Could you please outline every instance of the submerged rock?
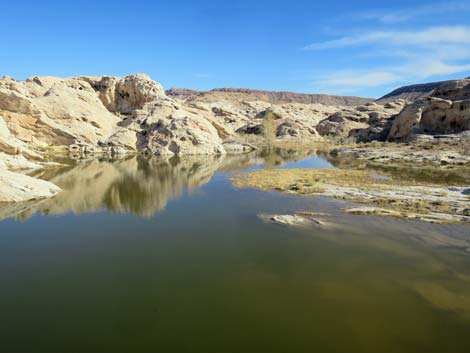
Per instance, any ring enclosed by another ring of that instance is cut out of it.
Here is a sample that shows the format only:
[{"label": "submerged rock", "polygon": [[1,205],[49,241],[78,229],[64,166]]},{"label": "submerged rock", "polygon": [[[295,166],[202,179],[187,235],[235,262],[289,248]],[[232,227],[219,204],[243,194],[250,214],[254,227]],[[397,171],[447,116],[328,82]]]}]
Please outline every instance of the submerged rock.
[{"label": "submerged rock", "polygon": [[261,214],[257,216],[264,221],[268,223],[272,223],[280,225],[288,226],[307,227],[321,227],[325,224],[311,215],[303,214],[293,214],[277,215]]}]

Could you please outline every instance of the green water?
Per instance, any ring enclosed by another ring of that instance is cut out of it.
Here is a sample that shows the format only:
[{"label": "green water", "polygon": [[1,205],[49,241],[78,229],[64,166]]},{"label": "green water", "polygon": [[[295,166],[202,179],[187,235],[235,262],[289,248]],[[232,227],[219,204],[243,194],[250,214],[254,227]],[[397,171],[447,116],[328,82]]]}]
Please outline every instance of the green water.
[{"label": "green water", "polygon": [[[0,349],[1,353],[138,352],[268,352],[272,353],[331,352],[445,352],[470,352],[470,230],[469,226],[439,225],[370,216],[353,216],[342,213],[343,202],[321,198],[294,197],[273,192],[234,189],[227,177],[233,172],[265,167],[328,167],[329,163],[319,158],[280,153],[267,155],[161,161],[133,158],[123,161],[83,161],[75,166],[42,172],[35,175],[59,184],[65,191],[54,199],[22,205],[0,205]],[[263,223],[257,216],[262,213],[290,213],[297,210],[324,212],[331,226],[320,229],[296,229]]]}]

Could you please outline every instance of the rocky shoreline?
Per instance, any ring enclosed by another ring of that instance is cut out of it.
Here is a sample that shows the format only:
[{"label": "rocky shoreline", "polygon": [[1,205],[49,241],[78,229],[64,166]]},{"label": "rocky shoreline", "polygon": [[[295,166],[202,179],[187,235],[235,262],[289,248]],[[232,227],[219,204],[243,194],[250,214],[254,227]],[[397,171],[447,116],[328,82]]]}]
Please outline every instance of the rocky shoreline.
[{"label": "rocky shoreline", "polygon": [[240,89],[222,89],[205,92],[185,90],[164,90],[160,84],[143,73],[124,77],[92,76],[71,78],[33,77],[21,82],[7,76],[0,80],[0,202],[13,202],[55,196],[61,189],[27,175],[32,170],[49,166],[56,156],[63,155],[78,159],[108,156],[119,158],[134,154],[165,156],[241,154],[252,151],[265,145],[290,144],[300,148],[306,144],[316,144],[333,158],[352,159],[376,164],[399,163],[429,163],[448,168],[470,166],[470,79],[450,81],[443,85],[433,85],[433,90],[408,102],[401,93],[376,102],[361,98],[295,94],[287,92],[270,92]]},{"label": "rocky shoreline", "polygon": [[436,223],[463,223],[470,224],[470,187],[466,185],[445,185],[429,182],[425,183],[405,179],[395,179],[390,177],[372,174],[367,170],[321,169],[290,169],[286,170],[263,170],[234,175],[231,179],[237,188],[255,188],[265,190],[273,190],[301,196],[322,196],[369,205],[365,207],[348,207],[343,211],[354,214],[370,214],[425,221]]}]

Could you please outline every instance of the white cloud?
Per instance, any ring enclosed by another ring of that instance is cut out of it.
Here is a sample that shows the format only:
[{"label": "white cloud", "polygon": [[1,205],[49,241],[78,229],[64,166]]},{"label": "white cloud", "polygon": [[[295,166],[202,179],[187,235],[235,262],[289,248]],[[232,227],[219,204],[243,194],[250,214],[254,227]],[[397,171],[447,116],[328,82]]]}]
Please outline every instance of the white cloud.
[{"label": "white cloud", "polygon": [[470,60],[470,46],[466,45],[452,44],[440,44],[427,45],[411,47],[387,47],[375,48],[363,51],[358,55],[363,58],[384,57],[406,59],[418,59],[424,56],[428,58],[438,60],[453,61]]},{"label": "white cloud", "polygon": [[[449,76],[470,71],[470,26],[443,26],[411,31],[371,31],[353,36],[348,36],[328,41],[310,44],[304,49],[317,51],[336,50],[344,50],[353,62],[355,57],[360,60],[359,65],[363,68],[365,59],[371,64],[369,69],[343,70],[331,72],[327,75],[314,77],[314,83],[318,88],[341,91],[348,90],[352,91],[373,87],[384,87],[392,84],[396,85],[423,82],[432,78]],[[381,58],[386,59],[387,66],[380,64]],[[372,60],[374,56],[377,60]]]},{"label": "white cloud", "polygon": [[418,60],[409,62],[402,65],[372,69],[368,71],[364,70],[343,70],[332,72],[327,75],[318,76],[313,78],[313,84],[320,90],[331,92],[342,92],[346,91],[351,92],[366,88],[387,86],[391,85],[406,84],[421,82],[430,77],[455,74],[470,71],[470,64],[448,64],[442,61],[426,58],[422,58]]},{"label": "white cloud", "polygon": [[416,18],[435,15],[440,15],[448,13],[462,12],[466,12],[470,11],[470,3],[466,2],[446,2],[444,3],[437,3],[399,10],[377,11],[373,11],[354,14],[354,17],[367,20],[375,20],[385,24],[394,24],[411,20]]},{"label": "white cloud", "polygon": [[360,71],[344,70],[335,72],[330,75],[318,78],[313,83],[321,88],[330,87],[328,88],[334,87],[343,90],[348,87],[374,87],[398,82],[402,80],[401,77],[391,72],[383,71],[376,71],[368,72]]},{"label": "white cloud", "polygon": [[341,38],[328,41],[312,43],[304,47],[304,50],[322,50],[338,48],[359,46],[376,44],[380,44],[389,46],[418,45],[420,46],[432,44],[465,44],[470,45],[470,26],[441,26],[439,27],[433,27],[422,30],[410,31],[373,31],[367,32],[353,36],[346,36]]},{"label": "white cloud", "polygon": [[414,61],[408,64],[394,69],[395,71],[404,73],[409,77],[420,79],[425,79],[429,77],[436,76],[449,75],[453,74],[462,73],[466,71],[470,71],[470,64],[449,64],[439,60],[437,60],[422,58],[422,59]]}]

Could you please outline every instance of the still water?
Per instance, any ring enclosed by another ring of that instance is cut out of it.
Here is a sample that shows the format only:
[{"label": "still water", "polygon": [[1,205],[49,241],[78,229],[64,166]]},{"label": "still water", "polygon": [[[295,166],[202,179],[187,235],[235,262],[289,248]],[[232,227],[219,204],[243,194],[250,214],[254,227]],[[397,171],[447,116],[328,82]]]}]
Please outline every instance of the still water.
[{"label": "still water", "polygon": [[[468,226],[438,225],[372,216],[352,216],[340,212],[347,203],[323,198],[296,197],[273,192],[233,189],[229,179],[231,173],[261,168],[305,167],[310,168],[332,167],[329,161],[304,154],[280,152],[222,158],[203,157],[164,161],[133,158],[118,161],[100,160],[83,161],[73,166],[40,172],[37,176],[54,182],[66,190],[53,199],[20,205],[0,205],[0,352],[10,353],[175,352],[268,352],[272,353],[333,352],[441,352],[470,352],[470,230]],[[294,211],[314,211],[328,214],[329,227],[314,229],[296,229],[264,223],[257,215],[264,213],[290,213]]]}]

